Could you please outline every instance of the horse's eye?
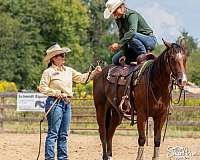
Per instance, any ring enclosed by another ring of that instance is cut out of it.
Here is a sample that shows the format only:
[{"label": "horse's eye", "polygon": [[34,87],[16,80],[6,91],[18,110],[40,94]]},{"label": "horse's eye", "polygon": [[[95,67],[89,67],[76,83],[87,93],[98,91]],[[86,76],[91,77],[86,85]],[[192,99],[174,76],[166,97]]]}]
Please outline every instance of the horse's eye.
[{"label": "horse's eye", "polygon": [[171,63],[174,64],[176,63],[175,57],[171,57]]}]

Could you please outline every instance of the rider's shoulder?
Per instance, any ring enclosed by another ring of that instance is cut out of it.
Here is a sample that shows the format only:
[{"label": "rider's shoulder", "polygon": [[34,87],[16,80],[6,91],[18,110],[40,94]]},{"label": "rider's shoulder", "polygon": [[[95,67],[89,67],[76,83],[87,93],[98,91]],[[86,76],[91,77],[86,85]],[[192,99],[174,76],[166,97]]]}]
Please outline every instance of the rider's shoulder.
[{"label": "rider's shoulder", "polygon": [[130,9],[127,8],[126,13],[127,16],[131,14],[138,14],[138,12],[134,10]]}]

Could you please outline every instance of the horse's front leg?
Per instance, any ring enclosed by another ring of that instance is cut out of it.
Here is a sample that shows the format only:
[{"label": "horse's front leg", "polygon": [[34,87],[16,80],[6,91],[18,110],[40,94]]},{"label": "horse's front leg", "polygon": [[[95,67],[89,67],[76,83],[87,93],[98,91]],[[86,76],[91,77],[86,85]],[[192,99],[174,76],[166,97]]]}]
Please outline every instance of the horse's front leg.
[{"label": "horse's front leg", "polygon": [[160,148],[161,136],[161,132],[166,119],[166,115],[165,114],[163,115],[158,116],[160,117],[154,118],[153,117],[154,121],[154,151],[153,155],[152,160],[159,160]]},{"label": "horse's front leg", "polygon": [[143,160],[144,146],[146,140],[145,133],[145,125],[146,121],[144,116],[139,116],[138,114],[137,119],[137,125],[139,137],[138,140],[138,144],[139,144],[137,156],[136,160]]}]

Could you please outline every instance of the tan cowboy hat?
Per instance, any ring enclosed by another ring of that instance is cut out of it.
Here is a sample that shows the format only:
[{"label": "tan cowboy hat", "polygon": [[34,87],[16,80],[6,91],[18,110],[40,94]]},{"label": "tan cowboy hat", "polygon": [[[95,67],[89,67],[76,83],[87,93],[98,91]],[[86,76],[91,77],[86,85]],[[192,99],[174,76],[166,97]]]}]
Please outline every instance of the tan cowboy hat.
[{"label": "tan cowboy hat", "polygon": [[108,0],[106,3],[106,8],[104,12],[104,18],[107,19],[109,18],[118,7],[124,3],[126,2],[123,0]]},{"label": "tan cowboy hat", "polygon": [[50,59],[57,55],[64,53],[68,53],[71,52],[71,49],[67,48],[68,47],[61,48],[59,44],[56,43],[56,44],[47,49],[46,54],[46,55],[43,60],[43,63],[48,64],[50,61]]}]

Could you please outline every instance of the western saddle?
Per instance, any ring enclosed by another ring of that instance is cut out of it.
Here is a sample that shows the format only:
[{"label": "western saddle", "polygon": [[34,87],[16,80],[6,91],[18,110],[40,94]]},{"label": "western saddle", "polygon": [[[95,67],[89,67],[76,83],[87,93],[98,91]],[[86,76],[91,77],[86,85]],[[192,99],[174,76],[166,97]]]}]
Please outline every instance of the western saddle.
[{"label": "western saddle", "polygon": [[[115,94],[114,99],[115,109],[116,109],[121,113],[123,117],[129,120],[131,120],[131,125],[134,125],[134,116],[136,113],[136,111],[134,103],[134,99],[133,94],[130,94],[131,90],[131,85],[132,87],[136,86],[141,76],[144,72],[146,68],[148,68],[152,63],[153,65],[153,60],[151,60],[155,58],[155,56],[148,56],[151,58],[145,57],[144,58],[144,54],[142,58],[145,61],[142,61],[138,64],[133,63],[132,65],[125,65],[127,64],[121,65],[113,65],[109,70],[107,75],[107,79],[110,83],[115,84]],[[119,103],[118,96],[118,88],[119,86],[123,86],[125,87],[124,91],[124,95],[122,97],[120,102]]]}]

